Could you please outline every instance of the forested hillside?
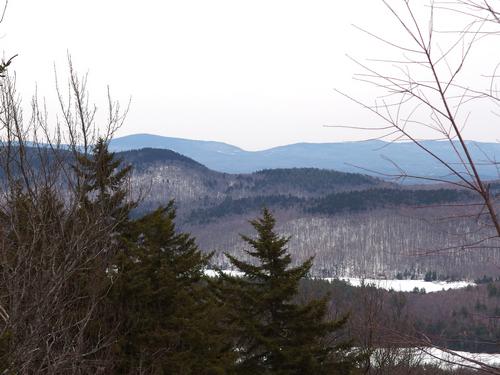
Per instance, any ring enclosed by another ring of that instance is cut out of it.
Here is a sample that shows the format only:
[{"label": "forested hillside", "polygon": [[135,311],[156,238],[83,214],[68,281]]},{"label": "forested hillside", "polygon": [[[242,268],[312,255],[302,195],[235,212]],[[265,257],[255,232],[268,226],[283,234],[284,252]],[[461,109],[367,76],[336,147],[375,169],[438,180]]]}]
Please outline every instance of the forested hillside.
[{"label": "forested hillside", "polygon": [[[368,284],[361,287],[354,287],[342,281],[327,282],[319,280],[303,280],[298,297],[305,299],[331,293],[335,298],[335,309],[339,313],[352,312],[349,328],[356,341],[366,342],[371,334],[372,345],[376,346],[404,340],[403,332],[411,336],[425,335],[438,345],[456,350],[474,352],[498,352],[498,339],[500,335],[500,324],[496,318],[500,310],[499,281],[489,280],[476,286],[471,286],[464,289],[426,294],[417,290],[410,293],[404,293],[392,290],[385,291]],[[398,336],[393,336],[399,328]],[[385,324],[390,321],[390,325]]]},{"label": "forested hillside", "polygon": [[[135,216],[174,199],[178,208],[180,226],[194,234],[205,251],[217,250],[214,260],[218,265],[227,265],[222,253],[226,251],[244,256],[244,246],[237,234],[243,232],[248,218],[257,215],[264,205],[275,211],[279,219],[279,229],[292,236],[289,248],[299,261],[315,255],[313,273],[326,276],[379,276],[394,277],[405,270],[421,278],[429,271],[435,271],[444,277],[457,278],[476,278],[486,274],[496,276],[498,270],[492,265],[500,259],[500,254],[496,249],[462,252],[457,256],[460,246],[481,238],[482,232],[478,232],[473,219],[463,217],[452,221],[440,220],[445,216],[463,216],[474,197],[466,191],[440,186],[399,186],[366,175],[305,168],[266,170],[250,174],[230,174],[215,172],[188,158],[168,150],[146,149],[116,154],[135,167],[131,180],[131,187],[142,199]],[[465,231],[469,236],[458,235]]]},{"label": "forested hillside", "polygon": [[[138,193],[144,193],[141,208],[153,207],[170,199],[175,199],[181,212],[185,214],[187,206],[190,210],[197,208],[205,208],[217,206],[226,200],[236,200],[248,198],[254,198],[263,202],[271,202],[274,198],[268,199],[263,197],[290,196],[300,199],[304,198],[319,197],[337,192],[348,191],[378,187],[387,187],[393,185],[376,178],[360,174],[352,174],[333,171],[308,168],[265,170],[249,174],[229,174],[212,171],[191,159],[170,150],[152,149],[118,152],[117,156],[133,166],[132,187]],[[256,207],[248,200],[250,207],[242,208],[244,213]]]}]

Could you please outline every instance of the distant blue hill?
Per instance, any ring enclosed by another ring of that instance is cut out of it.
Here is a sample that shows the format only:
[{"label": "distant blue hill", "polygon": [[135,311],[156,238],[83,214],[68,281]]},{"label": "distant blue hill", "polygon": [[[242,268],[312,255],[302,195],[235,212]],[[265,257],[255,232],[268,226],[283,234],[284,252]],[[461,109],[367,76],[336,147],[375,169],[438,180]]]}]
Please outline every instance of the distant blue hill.
[{"label": "distant blue hill", "polygon": [[[111,143],[111,150],[122,151],[146,148],[154,148],[169,149],[193,159],[213,170],[230,173],[249,173],[264,169],[303,167],[330,169],[346,172],[366,173],[374,175],[378,173],[397,174],[398,170],[392,161],[409,174],[436,177],[448,174],[448,170],[437,163],[417,146],[410,142],[388,144],[382,141],[370,141],[327,143],[300,143],[282,146],[260,151],[248,151],[222,142],[193,140],[145,134],[135,134],[114,139]],[[500,144],[468,141],[473,157],[478,163],[483,178],[492,179],[498,178],[496,166],[490,164],[485,155],[493,161],[500,157]],[[452,153],[449,143],[440,141],[426,141],[422,143],[434,153],[458,168],[458,157]]]}]

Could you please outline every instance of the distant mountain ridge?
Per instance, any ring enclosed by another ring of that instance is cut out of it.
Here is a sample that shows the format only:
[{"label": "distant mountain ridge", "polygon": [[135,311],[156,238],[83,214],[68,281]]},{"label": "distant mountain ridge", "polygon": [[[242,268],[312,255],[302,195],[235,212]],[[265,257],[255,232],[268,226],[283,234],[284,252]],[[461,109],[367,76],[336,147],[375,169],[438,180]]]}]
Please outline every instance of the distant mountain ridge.
[{"label": "distant mountain ridge", "polygon": [[[300,143],[276,147],[260,151],[249,151],[221,142],[184,139],[145,134],[136,134],[113,139],[109,147],[114,151],[136,150],[143,148],[155,148],[168,149],[189,157],[215,171],[230,173],[250,173],[265,169],[288,168],[316,168],[358,173],[395,175],[399,173],[395,163],[410,175],[437,177],[447,175],[449,171],[426,154],[415,143],[405,142],[389,144],[380,140],[349,142],[327,143]],[[500,158],[500,144],[468,141],[473,158],[478,162],[480,173],[487,179],[498,179],[496,167],[486,162],[488,157],[491,161]],[[442,158],[455,166],[459,159],[452,151],[448,143],[440,141],[423,141],[423,145]]]},{"label": "distant mountain ridge", "polygon": [[187,157],[167,149],[144,148],[139,150],[122,151],[115,154],[125,162],[133,166],[131,185],[137,191],[147,192],[142,198],[136,214],[156,208],[174,198],[180,210],[181,223],[190,224],[201,224],[228,218],[256,214],[264,206],[277,210],[284,210],[293,215],[333,216],[335,215],[414,205],[424,205],[467,201],[474,198],[468,192],[450,189],[443,189],[404,187],[368,175],[313,168],[282,168],[268,169],[246,174],[230,174],[214,171]]},{"label": "distant mountain ridge", "polygon": [[131,184],[139,191],[147,192],[140,204],[144,209],[152,209],[174,198],[182,209],[191,210],[195,208],[206,207],[217,205],[225,199],[235,199],[263,197],[274,197],[278,195],[291,196],[302,198],[318,197],[338,192],[379,187],[393,187],[393,185],[380,179],[357,173],[349,173],[327,170],[308,168],[276,169],[264,170],[248,174],[230,174],[214,171],[188,157],[173,151],[166,149],[142,148],[144,149],[117,152],[116,156],[125,163],[133,166]]}]

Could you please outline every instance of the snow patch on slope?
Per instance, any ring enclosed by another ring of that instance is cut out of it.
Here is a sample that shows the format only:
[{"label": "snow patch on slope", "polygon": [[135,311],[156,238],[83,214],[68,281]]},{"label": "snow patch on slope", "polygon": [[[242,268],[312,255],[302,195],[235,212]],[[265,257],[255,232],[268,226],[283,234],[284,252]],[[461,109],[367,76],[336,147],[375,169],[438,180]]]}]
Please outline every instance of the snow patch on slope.
[{"label": "snow patch on slope", "polygon": [[[347,282],[351,285],[357,287],[361,286],[364,282],[364,285],[371,285],[381,289],[398,291],[403,292],[412,292],[416,288],[419,290],[424,290],[428,293],[433,292],[437,292],[446,290],[466,288],[468,286],[475,286],[475,282],[465,281],[457,281],[453,282],[439,281],[434,281],[430,282],[422,280],[410,280],[388,279],[367,279],[348,277],[340,277],[339,279]],[[325,278],[325,280],[330,281],[335,280],[332,278]]]}]

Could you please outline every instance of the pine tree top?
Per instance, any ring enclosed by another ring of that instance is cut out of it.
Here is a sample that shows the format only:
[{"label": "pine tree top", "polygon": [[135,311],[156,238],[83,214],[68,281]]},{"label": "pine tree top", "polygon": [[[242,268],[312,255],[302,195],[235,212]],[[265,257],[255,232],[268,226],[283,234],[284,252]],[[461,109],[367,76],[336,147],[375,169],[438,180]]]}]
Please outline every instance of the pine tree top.
[{"label": "pine tree top", "polygon": [[253,238],[245,235],[241,235],[242,239],[251,246],[251,249],[244,251],[256,261],[254,262],[246,262],[238,259],[230,254],[226,254],[232,265],[245,274],[241,282],[248,282],[258,284],[264,284],[271,281],[274,287],[281,289],[283,300],[291,300],[296,293],[301,278],[306,277],[312,265],[312,258],[308,259],[300,265],[294,267],[290,267],[292,260],[287,248],[290,237],[282,236],[278,235],[275,231],[276,220],[268,209],[264,208],[262,212],[262,217],[249,221],[257,233],[257,237]]},{"label": "pine tree top", "polygon": [[108,218],[119,223],[126,220],[130,211],[136,206],[137,203],[129,200],[129,192],[126,188],[127,185],[126,180],[130,174],[132,166],[128,165],[123,167],[121,159],[116,158],[115,154],[109,151],[108,144],[103,138],[99,138],[93,147],[91,154],[83,154],[77,155],[76,162],[74,168],[77,179],[78,200],[79,199],[82,207],[89,212],[96,210],[107,213]]}]

